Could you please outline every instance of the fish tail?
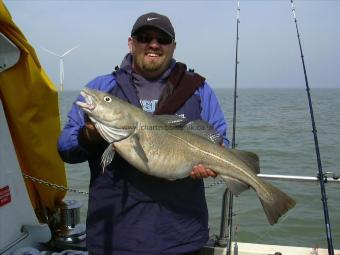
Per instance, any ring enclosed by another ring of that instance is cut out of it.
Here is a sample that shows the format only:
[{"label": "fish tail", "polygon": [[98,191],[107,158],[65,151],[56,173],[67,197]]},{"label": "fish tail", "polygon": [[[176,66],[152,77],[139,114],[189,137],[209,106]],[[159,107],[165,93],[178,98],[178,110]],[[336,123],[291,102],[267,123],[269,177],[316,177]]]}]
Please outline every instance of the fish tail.
[{"label": "fish tail", "polygon": [[296,202],[290,197],[285,193],[277,188],[268,183],[265,183],[266,188],[266,192],[258,192],[259,198],[260,200],[268,220],[271,225],[277,223],[278,219],[287,212],[287,211],[295,206]]}]

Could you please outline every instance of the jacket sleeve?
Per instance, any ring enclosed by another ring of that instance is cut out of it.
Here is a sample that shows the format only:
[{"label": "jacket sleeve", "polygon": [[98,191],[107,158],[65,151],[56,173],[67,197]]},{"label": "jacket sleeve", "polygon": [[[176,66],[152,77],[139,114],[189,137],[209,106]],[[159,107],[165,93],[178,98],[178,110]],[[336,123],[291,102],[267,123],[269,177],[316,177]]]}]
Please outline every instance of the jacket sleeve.
[{"label": "jacket sleeve", "polygon": [[[57,148],[60,155],[63,160],[67,163],[78,163],[86,161],[92,153],[91,150],[79,142],[79,138],[83,129],[85,123],[84,120],[84,112],[76,105],[75,101],[84,101],[84,99],[80,94],[72,105],[71,109],[67,115],[68,119],[59,137],[58,142]],[[113,74],[104,76],[98,77],[87,84],[86,87],[99,90],[106,92],[110,92],[116,84]]]},{"label": "jacket sleeve", "polygon": [[201,101],[201,116],[204,121],[206,121],[212,125],[219,133],[223,135],[223,138],[224,144],[227,148],[229,145],[229,141],[227,137],[227,130],[228,126],[226,121],[224,117],[224,115],[217,98],[214,92],[211,88],[208,83],[205,82],[204,85],[199,88],[198,91]]}]

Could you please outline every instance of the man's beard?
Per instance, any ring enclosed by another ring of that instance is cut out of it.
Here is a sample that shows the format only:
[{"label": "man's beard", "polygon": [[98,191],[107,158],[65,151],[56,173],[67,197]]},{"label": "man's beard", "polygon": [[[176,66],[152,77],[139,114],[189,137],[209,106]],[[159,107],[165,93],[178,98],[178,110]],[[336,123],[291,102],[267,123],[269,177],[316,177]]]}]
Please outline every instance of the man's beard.
[{"label": "man's beard", "polygon": [[141,72],[141,74],[145,75],[150,78],[157,78],[152,76],[154,76],[154,75],[158,76],[166,70],[170,64],[172,58],[172,54],[171,56],[161,54],[157,52],[152,52],[154,53],[158,53],[160,57],[155,57],[155,59],[153,59],[147,56],[148,52],[144,53],[138,52],[140,53],[135,53],[134,57],[135,65],[136,70]]},{"label": "man's beard", "polygon": [[150,72],[158,71],[163,65],[165,60],[161,61],[155,61],[149,62],[143,61],[142,68],[143,66],[143,70]]}]

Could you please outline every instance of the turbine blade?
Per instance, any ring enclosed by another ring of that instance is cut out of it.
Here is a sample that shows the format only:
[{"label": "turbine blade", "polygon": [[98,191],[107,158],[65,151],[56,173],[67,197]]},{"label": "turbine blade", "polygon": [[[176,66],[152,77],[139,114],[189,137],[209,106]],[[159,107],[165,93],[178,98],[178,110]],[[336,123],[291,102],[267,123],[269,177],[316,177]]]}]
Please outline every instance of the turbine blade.
[{"label": "turbine blade", "polygon": [[52,52],[52,51],[47,49],[43,47],[42,48],[43,50],[53,55],[58,57],[62,57],[62,56],[57,54],[57,53]]},{"label": "turbine blade", "polygon": [[65,56],[75,49],[79,47],[79,45],[78,45],[74,47],[62,54],[61,57],[64,57]]}]

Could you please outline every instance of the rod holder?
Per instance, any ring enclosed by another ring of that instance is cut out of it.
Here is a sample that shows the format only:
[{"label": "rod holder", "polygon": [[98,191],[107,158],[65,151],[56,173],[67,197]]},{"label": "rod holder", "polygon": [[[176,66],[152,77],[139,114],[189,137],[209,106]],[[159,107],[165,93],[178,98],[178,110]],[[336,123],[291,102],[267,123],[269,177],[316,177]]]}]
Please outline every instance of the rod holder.
[{"label": "rod holder", "polygon": [[230,230],[229,222],[230,224],[229,217],[230,217],[229,213],[230,203],[232,200],[232,194],[230,193],[228,188],[226,188],[223,195],[222,202],[221,219],[220,230],[220,234],[215,243],[215,245],[219,246],[220,247],[227,247],[229,239],[230,239],[230,233],[229,228]]}]

